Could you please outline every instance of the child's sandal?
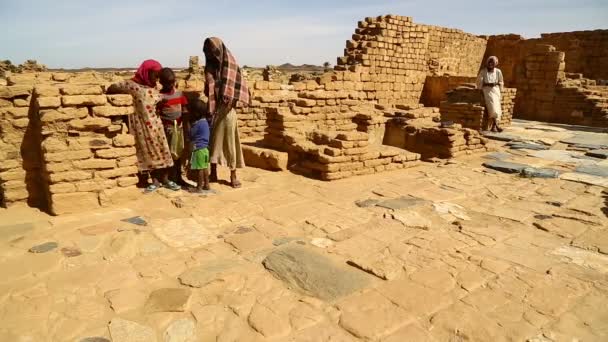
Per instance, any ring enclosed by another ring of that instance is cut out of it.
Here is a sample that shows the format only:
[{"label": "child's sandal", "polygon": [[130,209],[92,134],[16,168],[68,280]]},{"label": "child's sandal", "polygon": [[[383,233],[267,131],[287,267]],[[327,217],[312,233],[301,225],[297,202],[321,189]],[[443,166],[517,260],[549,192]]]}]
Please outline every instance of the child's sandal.
[{"label": "child's sandal", "polygon": [[158,185],[153,184],[149,185],[149,186],[145,188],[144,193],[151,193],[156,191],[160,187],[156,186]]},{"label": "child's sandal", "polygon": [[168,181],[167,183],[163,184],[163,188],[164,187],[173,191],[177,191],[182,189],[181,188],[179,185],[172,181]]}]

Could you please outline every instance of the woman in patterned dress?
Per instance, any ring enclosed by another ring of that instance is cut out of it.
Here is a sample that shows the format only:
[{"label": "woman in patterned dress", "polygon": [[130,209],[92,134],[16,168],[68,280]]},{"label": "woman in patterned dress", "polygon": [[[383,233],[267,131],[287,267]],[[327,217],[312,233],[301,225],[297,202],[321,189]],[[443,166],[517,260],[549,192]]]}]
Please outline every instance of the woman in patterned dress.
[{"label": "woman in patterned dress", "polygon": [[160,117],[157,114],[157,106],[161,100],[161,96],[155,88],[162,65],[154,60],[146,60],[141,65],[132,79],[117,83],[110,86],[107,90],[107,94],[120,93],[132,94],[135,114],[128,116],[129,130],[135,137],[138,166],[140,172],[151,172],[153,183],[146,188],[146,192],[152,192],[158,189],[161,185],[175,191],[181,189],[178,185],[168,179],[169,168],[173,166],[173,161]]}]

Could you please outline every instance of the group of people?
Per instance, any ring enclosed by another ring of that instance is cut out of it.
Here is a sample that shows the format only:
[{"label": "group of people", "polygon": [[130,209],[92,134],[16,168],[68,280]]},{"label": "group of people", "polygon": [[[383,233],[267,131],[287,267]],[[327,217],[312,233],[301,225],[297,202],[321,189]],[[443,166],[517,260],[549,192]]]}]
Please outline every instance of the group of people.
[{"label": "group of people", "polygon": [[[197,99],[189,103],[186,97],[176,87],[176,78],[172,69],[164,68],[156,60],[147,60],[143,62],[132,79],[114,84],[107,89],[108,94],[123,93],[133,95],[135,114],[128,117],[129,131],[135,136],[137,163],[140,175],[149,174],[153,182],[147,186],[145,192],[153,192],[162,187],[177,191],[182,188],[182,165],[189,165],[190,170],[196,172],[197,187],[190,190],[197,193],[204,193],[210,189],[210,182],[218,182],[217,165],[226,166],[230,169],[230,186],[237,188],[241,186],[236,169],[244,167],[244,161],[239,136],[235,107],[242,105],[248,105],[250,101],[249,91],[240,69],[233,55],[219,38],[212,37],[205,40],[203,50],[206,59],[205,74],[205,93],[208,102]],[[160,92],[156,88],[157,82],[161,84]]]}]

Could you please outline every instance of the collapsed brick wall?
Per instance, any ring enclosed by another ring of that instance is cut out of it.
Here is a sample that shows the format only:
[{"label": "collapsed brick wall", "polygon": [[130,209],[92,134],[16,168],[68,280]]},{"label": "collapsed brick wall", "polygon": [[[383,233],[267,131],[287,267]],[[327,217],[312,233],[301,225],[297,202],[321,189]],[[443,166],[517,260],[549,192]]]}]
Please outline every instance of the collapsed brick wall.
[{"label": "collapsed brick wall", "polygon": [[[605,78],[605,73],[597,68],[598,64],[606,71],[607,29],[598,31],[545,34],[539,39],[525,39],[517,35],[493,36],[489,38],[485,57],[496,55],[500,61],[499,66],[503,73],[506,86],[518,89],[515,105],[515,116],[519,118],[551,122],[608,127],[608,111],[604,105],[608,100],[608,93],[593,82],[578,84],[567,81],[567,72],[576,70],[580,74],[576,77],[585,77],[598,79]],[[548,43],[555,43],[561,47],[557,48]]]},{"label": "collapsed brick wall", "polygon": [[[441,102],[440,110],[442,121],[450,121],[459,124],[463,127],[480,131],[487,129],[488,120],[484,97],[481,90],[466,86],[462,86],[450,91],[447,95],[446,101]],[[501,94],[501,104],[502,114],[499,125],[503,127],[507,127],[511,125],[514,107],[514,101],[518,90],[514,88],[503,88]]]},{"label": "collapsed brick wall", "polygon": [[427,107],[439,107],[442,101],[446,101],[448,91],[452,90],[465,83],[476,83],[476,77],[460,76],[427,76],[424,85],[421,97],[420,103]]},{"label": "collapsed brick wall", "polygon": [[[426,75],[445,74],[460,76],[476,76],[486,44],[485,39],[457,30],[417,24],[413,23],[411,17],[393,16],[372,17],[359,22],[352,40],[347,41],[344,57],[338,57],[337,71],[350,70],[356,66],[362,66],[365,70],[355,82],[362,81],[367,100],[373,100],[382,105],[415,104],[419,102]],[[345,83],[349,88],[354,86],[350,83]]]},{"label": "collapsed brick wall", "polygon": [[554,46],[557,50],[565,53],[565,72],[572,73],[580,73],[586,78],[597,80],[608,80],[608,30],[596,30],[592,31],[583,31],[542,34],[539,42]]}]

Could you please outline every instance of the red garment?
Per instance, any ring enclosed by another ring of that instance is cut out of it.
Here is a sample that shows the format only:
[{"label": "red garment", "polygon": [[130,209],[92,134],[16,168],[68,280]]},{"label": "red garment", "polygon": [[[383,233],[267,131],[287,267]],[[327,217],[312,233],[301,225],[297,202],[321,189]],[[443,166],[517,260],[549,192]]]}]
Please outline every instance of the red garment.
[{"label": "red garment", "polygon": [[158,61],[149,59],[145,61],[141,64],[132,80],[140,84],[145,85],[151,87],[155,87],[155,84],[152,83],[149,78],[149,71],[155,71],[159,72],[162,68],[162,65]]},{"label": "red garment", "polygon": [[205,75],[206,80],[205,87],[205,94],[208,98],[208,109],[210,114],[215,114],[218,100],[227,103],[236,102],[245,105],[249,105],[250,99],[249,91],[244,78],[238,65],[233,55],[219,38],[214,37],[207,38],[203,48],[206,56],[212,56],[216,61],[217,69],[211,67],[209,61],[206,62]]}]

